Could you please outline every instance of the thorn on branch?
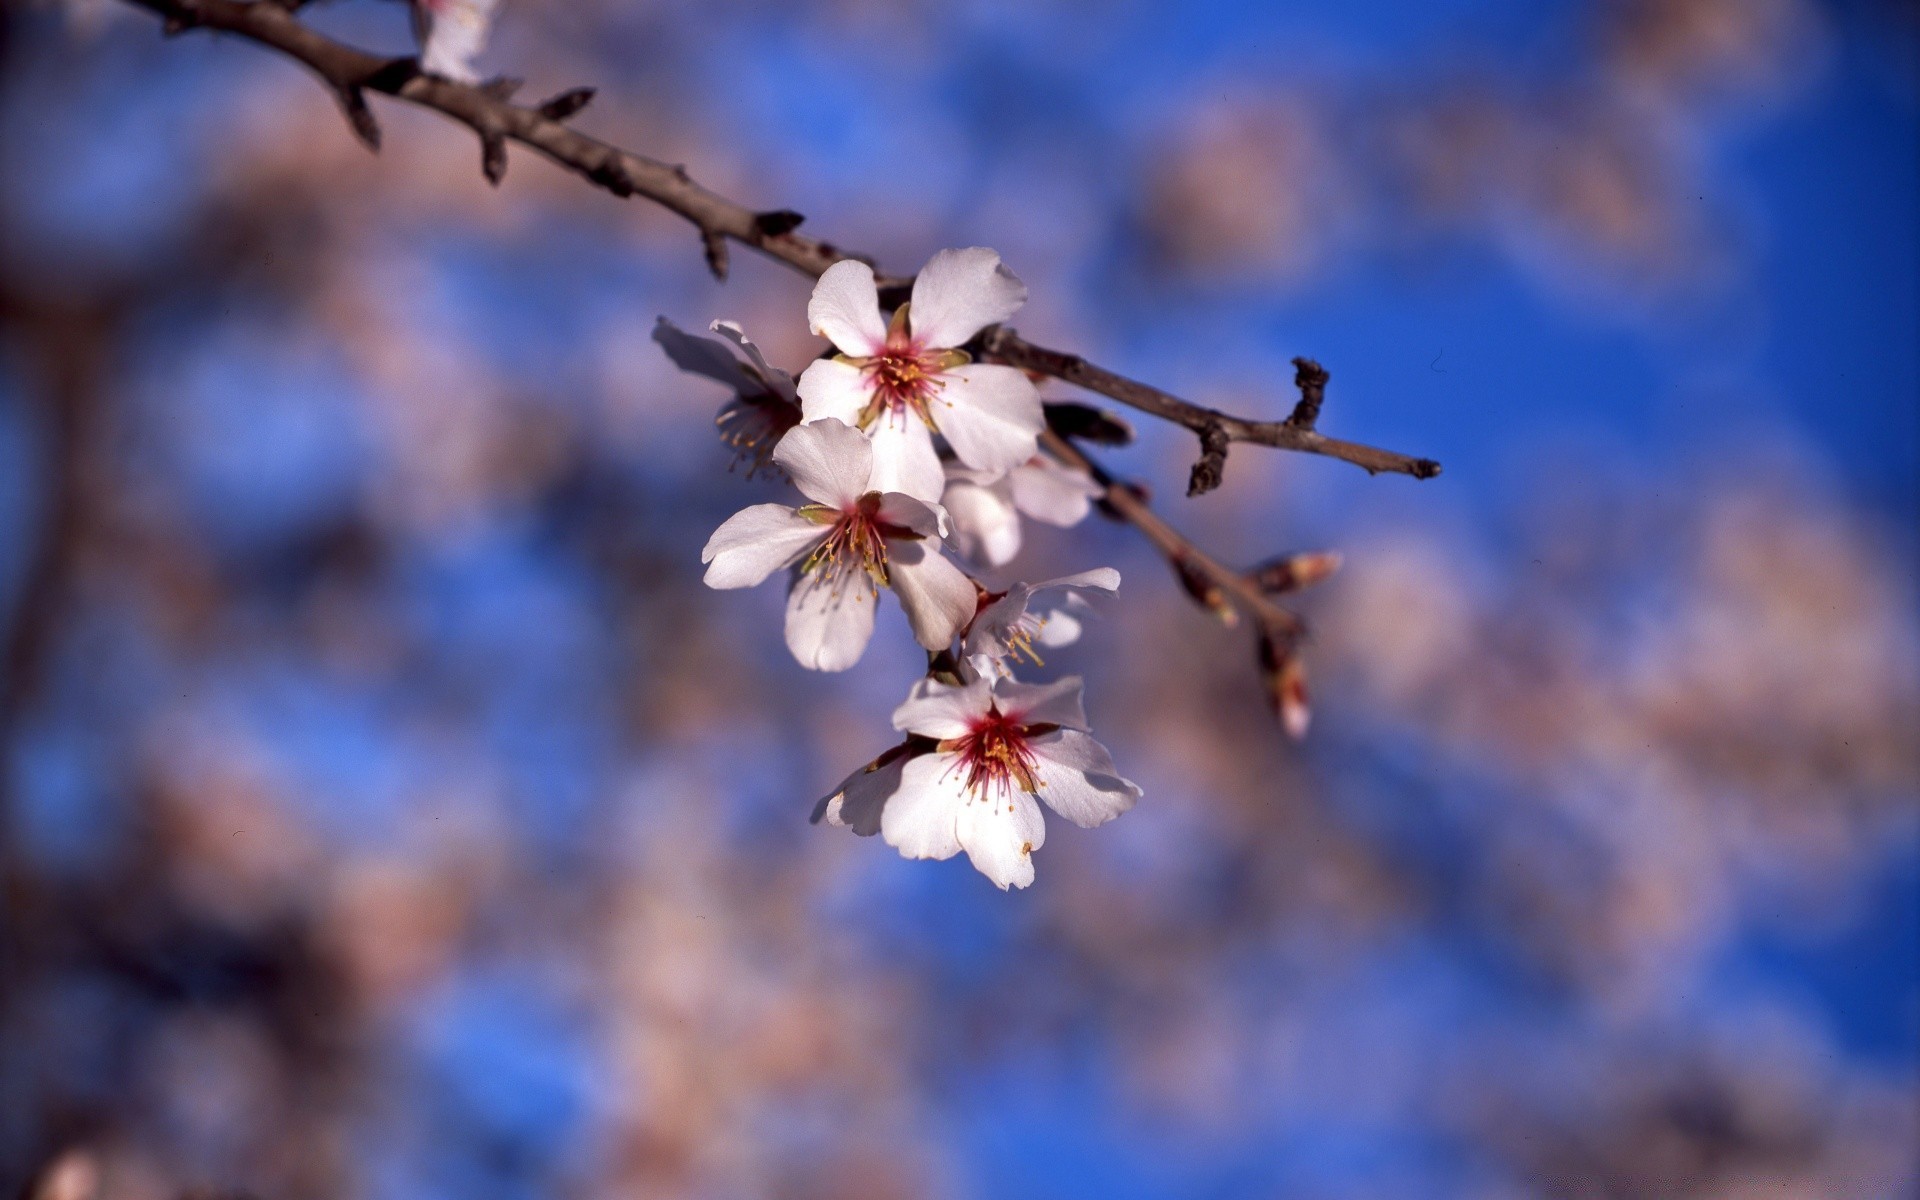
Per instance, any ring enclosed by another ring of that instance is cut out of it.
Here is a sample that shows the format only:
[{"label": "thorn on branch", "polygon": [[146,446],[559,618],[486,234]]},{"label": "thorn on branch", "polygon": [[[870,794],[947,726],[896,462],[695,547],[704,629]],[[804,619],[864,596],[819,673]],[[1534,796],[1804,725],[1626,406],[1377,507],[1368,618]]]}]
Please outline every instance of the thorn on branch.
[{"label": "thorn on branch", "polygon": [[725,235],[716,230],[703,230],[702,236],[707,266],[717,281],[726,282],[729,272],[729,250]]},{"label": "thorn on branch", "polygon": [[1074,402],[1049,402],[1043,405],[1049,427],[1062,436],[1105,446],[1120,447],[1128,445],[1134,440],[1135,431],[1129,423],[1115,415],[1093,406]]},{"label": "thorn on branch", "polygon": [[1175,556],[1170,561],[1181,584],[1191,597],[1214,614],[1225,627],[1232,628],[1238,624],[1239,614],[1227,598],[1222,588],[1200,568],[1183,556]]},{"label": "thorn on branch", "polygon": [[1286,421],[1286,425],[1303,430],[1314,430],[1324,401],[1325,391],[1330,375],[1320,364],[1309,358],[1297,357],[1292,360],[1296,368],[1295,383],[1302,397]]},{"label": "thorn on branch", "polygon": [[1269,702],[1286,733],[1296,741],[1303,739],[1308,731],[1311,714],[1304,663],[1297,651],[1298,635],[1289,631],[1263,630],[1258,644],[1258,658],[1262,680],[1267,689]]},{"label": "thorn on branch", "polygon": [[1298,554],[1272,560],[1257,567],[1248,573],[1250,581],[1267,593],[1278,594],[1296,591],[1323,581],[1337,572],[1342,564],[1342,556],[1337,552],[1321,551]]},{"label": "thorn on branch", "polygon": [[363,90],[356,86],[345,86],[337,89],[337,94],[345,115],[354,133],[371,151],[377,152],[381,149],[382,136],[381,129],[368,104]]},{"label": "thorn on branch", "polygon": [[481,132],[483,173],[490,184],[497,187],[501,184],[506,173],[508,164],[506,140],[502,135],[496,132]]},{"label": "thorn on branch", "polygon": [[596,95],[595,89],[588,87],[578,87],[559,93],[540,104],[537,110],[541,116],[549,120],[560,122],[568,120],[586,108]]},{"label": "thorn on branch", "polygon": [[588,172],[588,177],[594,182],[623,199],[632,197],[636,191],[633,183],[617,153],[609,151],[598,164]]},{"label": "thorn on branch", "polygon": [[804,222],[805,217],[796,211],[783,209],[755,213],[754,218],[754,226],[763,237],[777,237],[790,233]]},{"label": "thorn on branch", "polygon": [[1189,497],[1201,495],[1219,487],[1222,481],[1230,440],[1226,428],[1217,422],[1211,422],[1198,431],[1203,453],[1192,469],[1187,493]]}]

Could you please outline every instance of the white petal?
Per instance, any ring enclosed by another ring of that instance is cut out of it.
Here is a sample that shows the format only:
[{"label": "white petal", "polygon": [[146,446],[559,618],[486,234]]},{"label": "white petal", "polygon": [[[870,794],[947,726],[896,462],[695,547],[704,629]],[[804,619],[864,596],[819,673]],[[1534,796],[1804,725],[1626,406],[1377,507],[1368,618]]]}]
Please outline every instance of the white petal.
[{"label": "white petal", "polygon": [[1082,702],[1083,682],[1078,676],[1069,676],[1046,684],[1030,685],[1008,679],[999,681],[994,687],[994,698],[1001,713],[1022,724],[1054,724],[1083,731],[1088,729]]},{"label": "white petal", "polygon": [[914,280],[909,315],[913,338],[927,348],[948,348],[962,345],[986,326],[1008,320],[1027,299],[1027,287],[1003,265],[997,252],[984,247],[944,250],[934,255]]},{"label": "white petal", "polygon": [[497,0],[447,0],[435,6],[417,2],[414,9],[416,33],[421,45],[420,65],[422,71],[457,82],[474,83],[478,78],[471,61],[484,50]]},{"label": "white petal", "polygon": [[790,506],[768,503],[749,507],[735,514],[713,533],[702,552],[702,562],[710,564],[703,580],[711,588],[726,589],[756,586],[772,573],[800,560],[829,533],[826,527],[802,517]]},{"label": "white petal", "polygon": [[867,433],[874,447],[874,470],[869,482],[870,490],[901,493],[931,503],[938,503],[946,481],[930,432],[919,418],[910,414],[903,417],[882,416]]},{"label": "white petal", "polygon": [[986,471],[1005,471],[1028,461],[1035,453],[1038,436],[1045,423],[1039,395],[1026,375],[1015,368],[994,364],[966,364],[940,374],[945,387],[936,394],[930,406],[935,425],[952,445],[956,454],[967,466]]},{"label": "white petal", "polygon": [[925,541],[887,541],[889,584],[898,596],[918,642],[928,650],[945,650],[975,614],[978,593],[972,580],[941,554],[936,543]]},{"label": "white petal", "polygon": [[963,652],[984,674],[990,669],[978,660],[990,663],[1006,657],[1009,652],[1009,641],[1014,625],[1026,611],[1032,588],[1027,585],[1014,585],[1001,597],[980,610],[967,630]]},{"label": "white petal", "polygon": [[816,824],[824,820],[831,825],[848,828],[860,836],[871,836],[880,830],[883,810],[887,802],[899,788],[903,772],[910,756],[898,747],[853,772],[831,793],[818,802],[810,819]]},{"label": "white petal", "polygon": [[1087,733],[1063,728],[1030,740],[1041,785],[1040,798],[1058,814],[1084,828],[1096,827],[1130,809],[1140,797],[1141,789],[1117,774],[1108,751]]},{"label": "white petal", "polygon": [[1014,789],[973,798],[959,810],[955,833],[973,865],[1003,890],[1030,885],[1034,878],[1033,851],[1041,848],[1045,835],[1044,817],[1033,797],[1024,791]]},{"label": "white petal", "polygon": [[793,427],[783,437],[772,453],[773,461],[785,470],[797,488],[810,500],[840,510],[849,509],[868,489],[874,450],[867,438],[858,429],[832,418]]},{"label": "white petal", "polygon": [[865,573],[853,573],[836,582],[823,571],[807,573],[794,583],[789,595],[785,623],[786,642],[799,664],[810,669],[824,671],[843,671],[858,662],[871,638],[879,591]]},{"label": "white petal", "polygon": [[843,353],[855,357],[873,356],[885,347],[887,324],[881,315],[873,270],[869,265],[855,260],[842,260],[829,267],[818,280],[808,305],[809,328],[814,334],[826,337]]},{"label": "white petal", "polygon": [[1054,648],[1067,646],[1077,641],[1083,632],[1081,621],[1070,613],[1061,609],[1052,609],[1044,613],[1040,630],[1035,639],[1040,645]]},{"label": "white petal", "polygon": [[898,492],[881,493],[875,513],[876,519],[885,524],[909,529],[924,538],[941,539],[949,535],[950,521],[944,508],[938,504],[932,504]]},{"label": "white petal", "polygon": [[783,398],[797,402],[798,398],[792,376],[785,371],[771,365],[754,342],[746,337],[742,329],[735,323],[716,319],[709,328],[736,346],[748,359],[761,380]]},{"label": "white petal", "polygon": [[1003,486],[979,484],[950,477],[942,501],[953,523],[955,542],[961,553],[976,562],[992,567],[1004,565],[1017,555],[1022,541],[1019,516]]},{"label": "white petal", "polygon": [[1086,473],[1067,467],[1043,456],[1038,456],[1027,464],[1014,468],[1006,479],[1014,505],[1027,516],[1060,527],[1071,527],[1088,516],[1092,500],[1104,490]]},{"label": "white petal", "polygon": [[725,344],[714,339],[689,334],[663,316],[657,319],[652,336],[679,369],[715,380],[738,392],[759,392],[758,382]]},{"label": "white petal", "polygon": [[804,370],[797,383],[804,421],[836,419],[855,426],[872,397],[865,376],[860,369],[833,359],[817,359]]},{"label": "white petal", "polygon": [[957,817],[966,800],[956,755],[935,753],[915,757],[905,764],[899,786],[884,808],[881,818],[881,836],[905,858],[944,859],[952,857],[960,848],[956,830]]},{"label": "white petal", "polygon": [[1068,589],[1076,591],[1095,591],[1110,596],[1115,594],[1121,581],[1120,573],[1116,569],[1108,567],[1094,569],[1029,585],[1031,590],[1035,592],[1052,589]]},{"label": "white petal", "polygon": [[914,685],[907,701],[895,710],[892,719],[893,727],[897,730],[942,740],[963,736],[971,730],[973,723],[987,714],[991,704],[991,689],[987,682],[978,680],[962,685],[952,685],[924,677]]}]

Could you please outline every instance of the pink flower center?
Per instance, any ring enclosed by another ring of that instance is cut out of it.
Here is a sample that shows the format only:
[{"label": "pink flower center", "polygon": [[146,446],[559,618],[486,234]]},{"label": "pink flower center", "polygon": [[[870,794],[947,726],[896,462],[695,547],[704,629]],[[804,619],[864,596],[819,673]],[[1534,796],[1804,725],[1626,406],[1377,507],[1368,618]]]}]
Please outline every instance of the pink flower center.
[{"label": "pink flower center", "polygon": [[954,769],[962,771],[966,788],[972,796],[982,799],[1010,797],[1014,788],[1031,794],[1039,790],[1035,758],[1029,740],[1031,730],[1016,719],[1000,712],[995,706],[971,725],[968,733],[945,746],[957,755]]},{"label": "pink flower center", "polygon": [[821,572],[837,583],[863,570],[878,587],[888,585],[888,539],[911,539],[920,536],[911,530],[889,524],[879,518],[879,494],[867,492],[851,508],[837,512],[824,506],[808,505],[800,511],[814,520],[832,524],[828,535],[801,564],[803,572]]},{"label": "pink flower center", "polygon": [[871,398],[857,421],[866,430],[882,419],[903,425],[913,416],[917,416],[931,428],[936,428],[931,406],[934,398],[945,386],[946,371],[970,361],[968,354],[955,349],[928,349],[909,334],[908,304],[897,309],[890,324],[886,341],[879,353],[870,357],[845,360],[862,369]]}]

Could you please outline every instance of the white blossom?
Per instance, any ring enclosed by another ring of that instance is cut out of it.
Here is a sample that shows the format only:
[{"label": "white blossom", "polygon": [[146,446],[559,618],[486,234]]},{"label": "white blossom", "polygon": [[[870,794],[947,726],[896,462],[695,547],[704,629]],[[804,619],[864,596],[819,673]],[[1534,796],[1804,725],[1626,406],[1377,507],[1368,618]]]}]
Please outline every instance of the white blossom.
[{"label": "white blossom", "polygon": [[1071,527],[1084,519],[1102,489],[1087,473],[1043,455],[1037,455],[1001,474],[976,470],[957,463],[946,463],[947,484],[941,500],[953,523],[955,544],[962,554],[985,567],[1003,566],[1017,555],[1022,541],[1020,517],[1024,516],[1060,527]]},{"label": "white blossom", "polygon": [[[1062,647],[1079,639],[1082,625],[1072,609],[1090,609],[1086,596],[1092,594],[1113,597],[1120,583],[1120,573],[1111,567],[1031,584],[1017,584],[998,596],[990,594],[964,634],[961,657],[979,674],[989,678],[1010,673],[1012,663],[1023,657],[1037,665],[1043,663],[1035,647]],[[1062,593],[1039,606],[1033,604],[1036,595],[1049,592]]]},{"label": "white blossom", "polygon": [[745,464],[748,479],[759,473],[778,474],[771,457],[777,444],[801,419],[798,395],[791,375],[770,365],[756,345],[733,322],[717,321],[710,327],[722,340],[688,334],[663,316],[657,320],[653,338],[681,370],[718,381],[736,393],[721,408],[715,420],[722,438],[735,451],[735,465]]},{"label": "white blossom", "polygon": [[946,649],[976,611],[978,593],[973,581],[941,553],[939,539],[947,533],[947,517],[940,507],[897,492],[884,492],[873,487],[874,450],[863,434],[835,419],[794,427],[775,448],[773,458],[810,502],[797,508],[775,503],[751,506],[717,528],[702,552],[708,586],[721,589],[755,586],[777,570],[796,565],[786,608],[785,641],[801,665],[823,671],[842,671],[858,661],[871,637],[879,587],[890,587],[899,598],[917,640],[929,650]]},{"label": "white blossom", "polygon": [[876,486],[936,503],[946,481],[931,435],[941,433],[964,465],[987,472],[1004,472],[1032,458],[1044,418],[1037,391],[1023,371],[1003,365],[973,363],[960,347],[985,327],[1007,320],[1025,301],[1027,290],[992,250],[978,247],[938,252],[915,278],[910,299],[887,321],[882,316],[872,267],[854,260],[838,261],[821,276],[808,307],[810,329],[832,341],[840,354],[811,364],[798,384],[806,420],[837,419],[862,429],[875,442]]},{"label": "white blossom", "polygon": [[979,679],[959,686],[923,679],[894,715],[894,727],[919,739],[858,770],[816,809],[816,817],[866,835],[877,831],[906,858],[945,859],[964,849],[974,866],[1002,889],[1028,886],[1034,878],[1032,855],[1045,841],[1045,823],[1040,804],[1082,827],[1095,827],[1132,808],[1141,789],[1117,774],[1107,750],[1090,736],[1081,703],[1081,680],[1070,678],[1045,686]]},{"label": "white blossom", "polygon": [[412,8],[415,34],[421,48],[420,63],[422,71],[458,82],[473,83],[479,80],[472,61],[484,50],[499,0],[413,0]]}]

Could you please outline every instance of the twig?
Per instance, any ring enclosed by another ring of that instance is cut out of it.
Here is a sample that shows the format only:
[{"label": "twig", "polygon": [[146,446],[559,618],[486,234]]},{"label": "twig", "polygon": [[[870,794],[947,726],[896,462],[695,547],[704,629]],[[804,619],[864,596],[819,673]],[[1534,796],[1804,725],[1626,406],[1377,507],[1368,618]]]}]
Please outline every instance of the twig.
[{"label": "twig", "polygon": [[[621,197],[641,195],[684,217],[698,229],[709,268],[722,279],[727,271],[726,241],[738,242],[815,277],[838,260],[857,256],[831,243],[795,232],[802,218],[791,211],[758,212],[694,183],[684,166],[667,164],[580,133],[564,123],[585,105],[586,89],[576,89],[534,107],[514,105],[501,81],[476,87],[421,73],[413,58],[382,58],[339,43],[307,27],[282,5],[228,0],[126,0],[161,15],[172,32],[204,27],[237,34],[301,61],[337,93],[358,137],[375,150],[380,135],[362,93],[379,92],[441,113],[467,126],[481,139],[487,178],[497,184],[505,169],[505,142],[514,141],[535,149],[560,166]],[[1196,493],[1217,485],[1226,454],[1224,443],[1244,442],[1338,458],[1369,470],[1430,478],[1440,473],[1438,462],[1326,437],[1313,429],[1313,420],[1254,421],[1209,409],[1094,365],[1081,357],[1026,342],[1010,328],[997,327],[984,334],[983,352],[996,361],[1054,377],[1193,430],[1203,441],[1203,455],[1191,485]],[[912,280],[882,275],[882,292],[903,295]],[[1307,413],[1317,418],[1318,400]]]}]

